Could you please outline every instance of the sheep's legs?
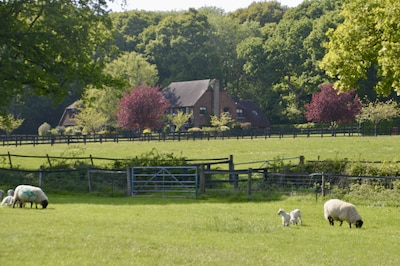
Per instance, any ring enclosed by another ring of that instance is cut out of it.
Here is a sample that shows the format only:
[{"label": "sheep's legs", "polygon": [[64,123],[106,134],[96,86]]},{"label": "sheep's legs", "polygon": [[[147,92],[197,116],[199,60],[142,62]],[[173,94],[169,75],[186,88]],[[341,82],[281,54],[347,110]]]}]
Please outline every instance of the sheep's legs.
[{"label": "sheep's legs", "polygon": [[329,215],[328,220],[330,225],[333,226],[334,226],[334,219],[330,216]]}]

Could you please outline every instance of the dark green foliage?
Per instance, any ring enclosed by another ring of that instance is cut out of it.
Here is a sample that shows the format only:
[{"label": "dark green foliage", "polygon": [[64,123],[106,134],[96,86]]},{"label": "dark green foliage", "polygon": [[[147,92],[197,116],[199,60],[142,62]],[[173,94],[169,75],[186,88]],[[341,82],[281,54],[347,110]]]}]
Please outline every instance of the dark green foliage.
[{"label": "dark green foliage", "polygon": [[44,95],[54,99],[61,100],[68,94],[70,87],[78,82],[82,84],[92,83],[99,85],[110,80],[102,74],[102,69],[104,58],[98,57],[95,63],[93,59],[93,53],[104,54],[105,43],[111,38],[111,22],[106,14],[105,2],[87,1],[54,1],[50,2],[42,0],[38,1],[1,1],[0,8],[1,27],[0,34],[1,52],[0,63],[2,70],[0,74],[0,87],[2,94],[0,101],[0,107],[3,108],[11,103],[11,99],[27,91],[32,95]]},{"label": "dark green foliage", "polygon": [[154,147],[152,150],[147,153],[142,154],[132,159],[115,161],[111,166],[112,169],[124,169],[128,167],[141,166],[183,166],[187,165],[185,157],[181,156],[177,156],[172,153],[161,153],[157,151]]}]

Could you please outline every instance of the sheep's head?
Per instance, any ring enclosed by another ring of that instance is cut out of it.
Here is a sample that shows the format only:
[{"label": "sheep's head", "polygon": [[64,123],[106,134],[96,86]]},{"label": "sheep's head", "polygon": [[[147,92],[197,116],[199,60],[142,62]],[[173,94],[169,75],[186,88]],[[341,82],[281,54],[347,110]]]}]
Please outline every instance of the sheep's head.
[{"label": "sheep's head", "polygon": [[363,221],[361,220],[357,220],[355,224],[356,224],[356,228],[361,228],[363,224]]},{"label": "sheep's head", "polygon": [[277,214],[280,215],[282,215],[285,211],[283,209],[279,209]]},{"label": "sheep's head", "polygon": [[43,209],[45,209],[47,207],[48,203],[48,201],[47,200],[43,200],[41,203]]}]

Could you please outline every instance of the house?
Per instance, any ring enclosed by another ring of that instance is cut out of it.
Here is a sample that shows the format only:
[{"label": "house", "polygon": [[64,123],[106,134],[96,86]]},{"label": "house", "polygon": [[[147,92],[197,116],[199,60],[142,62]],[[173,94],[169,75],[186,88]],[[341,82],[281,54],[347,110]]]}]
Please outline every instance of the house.
[{"label": "house", "polygon": [[227,112],[231,114],[232,119],[241,122],[249,122],[253,126],[260,128],[266,128],[270,126],[269,121],[257,106],[252,101],[244,101],[234,100],[224,89],[220,87],[219,81],[215,79],[208,79],[204,80],[200,80],[177,82],[173,82],[163,89],[164,96],[170,101],[171,105],[169,111],[170,115],[179,111],[186,113],[192,113],[192,116],[189,122],[190,126],[197,127],[210,126],[210,116],[213,115],[218,116],[223,112]]},{"label": "house", "polygon": [[270,123],[268,119],[259,107],[253,101],[249,100],[237,100],[236,103],[236,110],[237,114],[236,119],[239,122],[247,122],[251,123],[251,126],[257,128],[263,129],[268,128],[270,127]]},{"label": "house", "polygon": [[75,126],[76,124],[76,123],[73,119],[75,115],[79,112],[78,107],[78,101],[76,101],[70,105],[66,107],[62,115],[58,124],[58,126],[68,127],[69,126]]},{"label": "house", "polygon": [[[200,80],[176,82],[172,82],[162,90],[163,94],[170,102],[171,106],[168,111],[171,115],[180,111],[184,113],[192,113],[189,123],[189,127],[199,127],[210,126],[210,115],[219,116],[222,112],[226,112],[230,113],[232,119],[241,123],[250,123],[252,127],[263,129],[270,127],[270,123],[259,107],[254,102],[247,100],[240,100],[232,98],[220,85],[219,81],[215,79],[208,79],[204,80]],[[78,101],[75,101],[65,109],[58,125],[66,127],[77,125],[73,119],[78,112]]]}]

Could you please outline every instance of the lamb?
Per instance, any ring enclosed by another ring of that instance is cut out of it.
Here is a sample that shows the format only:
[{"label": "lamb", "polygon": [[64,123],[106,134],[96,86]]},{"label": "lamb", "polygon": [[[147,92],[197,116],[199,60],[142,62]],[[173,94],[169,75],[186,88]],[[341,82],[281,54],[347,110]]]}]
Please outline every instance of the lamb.
[{"label": "lamb", "polygon": [[300,221],[300,225],[302,225],[302,217],[300,209],[296,209],[290,212],[290,223],[293,224],[297,225],[298,224],[298,220]]},{"label": "lamb", "polygon": [[290,221],[290,217],[291,218],[289,213],[286,213],[283,209],[279,209],[278,211],[278,215],[281,215],[282,217],[282,225],[285,226],[289,226]]},{"label": "lamb", "polygon": [[41,188],[28,185],[20,185],[18,186],[17,186],[14,193],[13,202],[13,207],[14,209],[16,203],[20,201],[20,205],[21,209],[24,203],[29,202],[31,203],[31,209],[34,202],[35,203],[37,209],[37,203],[41,204],[43,209],[47,207],[48,203],[48,198],[42,190]]},{"label": "lamb", "polygon": [[3,206],[7,204],[7,207],[8,205],[10,207],[13,203],[13,196],[9,196],[11,195],[7,196],[2,200],[2,201],[0,205],[1,206]]},{"label": "lamb", "polygon": [[6,205],[10,207],[13,203],[12,198],[13,200],[14,191],[13,189],[9,189],[7,192],[8,197],[7,195],[4,199],[3,199],[0,205],[1,206],[2,206]]},{"label": "lamb", "polygon": [[363,224],[362,218],[361,217],[353,204],[337,199],[332,199],[325,202],[324,207],[324,217],[328,220],[330,225],[333,226],[335,220],[340,222],[340,226],[342,225],[343,221],[347,221],[349,223],[350,229],[352,224],[356,224],[356,228],[361,228]]}]

